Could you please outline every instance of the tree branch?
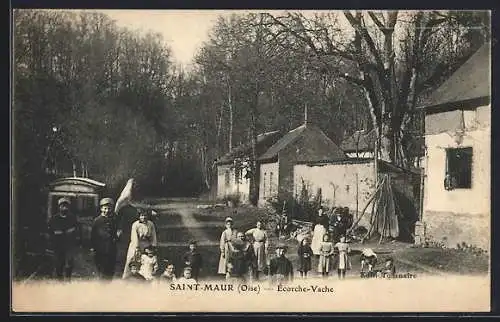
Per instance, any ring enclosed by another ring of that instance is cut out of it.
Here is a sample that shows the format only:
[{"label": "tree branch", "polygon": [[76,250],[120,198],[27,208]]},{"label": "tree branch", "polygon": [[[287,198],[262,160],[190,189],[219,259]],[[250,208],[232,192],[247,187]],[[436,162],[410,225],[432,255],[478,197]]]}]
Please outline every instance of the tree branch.
[{"label": "tree branch", "polygon": [[383,63],[378,51],[373,40],[365,27],[361,26],[362,17],[356,18],[347,10],[343,12],[345,16],[351,25],[362,37],[365,41],[368,47],[376,62],[376,64],[382,71],[383,67]]}]

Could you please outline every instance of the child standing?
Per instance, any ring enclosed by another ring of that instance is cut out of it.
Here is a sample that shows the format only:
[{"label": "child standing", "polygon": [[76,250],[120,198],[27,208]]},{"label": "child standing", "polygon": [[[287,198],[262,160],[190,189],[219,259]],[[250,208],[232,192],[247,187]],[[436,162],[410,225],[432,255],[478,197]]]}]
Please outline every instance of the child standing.
[{"label": "child standing", "polygon": [[153,280],[156,273],[158,269],[158,261],[153,248],[151,246],[145,248],[145,252],[141,257],[141,266],[139,272],[142,276],[143,276],[148,280]]},{"label": "child standing", "polygon": [[343,279],[344,277],[345,279],[346,270],[350,269],[350,262],[349,257],[350,249],[349,245],[346,241],[346,240],[345,236],[342,236],[339,242],[335,244],[335,247],[338,251],[338,256],[337,267],[338,277]]},{"label": "child standing", "polygon": [[185,253],[183,257],[184,263],[187,266],[191,267],[192,271],[191,273],[192,277],[192,278],[198,281],[199,277],[199,273],[201,269],[202,263],[202,258],[201,254],[197,251],[197,242],[193,240],[189,242],[189,250]]},{"label": "child standing", "polygon": [[329,241],[329,237],[327,233],[323,235],[323,240],[320,245],[319,249],[320,257],[319,255],[318,271],[323,277],[327,277],[328,276],[331,264],[332,255],[334,254],[334,248],[333,243]]},{"label": "child standing", "polygon": [[307,274],[311,269],[311,259],[313,255],[313,251],[309,245],[309,240],[307,237],[303,238],[298,248],[299,263],[299,267],[298,271],[300,272],[300,276],[304,278],[308,277],[307,276]]},{"label": "child standing", "polygon": [[285,255],[286,249],[286,245],[280,243],[276,248],[276,257],[271,260],[269,266],[270,279],[271,283],[280,284],[284,282],[293,282],[293,268],[292,264],[289,259]]},{"label": "child standing", "polygon": [[177,283],[184,284],[197,284],[197,281],[193,278],[192,277],[192,268],[190,267],[185,267],[183,272],[183,276],[181,277],[177,280]]}]

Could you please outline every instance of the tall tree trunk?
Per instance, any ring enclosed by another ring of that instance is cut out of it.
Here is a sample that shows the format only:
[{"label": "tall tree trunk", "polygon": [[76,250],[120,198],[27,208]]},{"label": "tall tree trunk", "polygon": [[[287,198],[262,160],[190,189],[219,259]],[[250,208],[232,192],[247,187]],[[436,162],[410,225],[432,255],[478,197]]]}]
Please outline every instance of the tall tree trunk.
[{"label": "tall tree trunk", "polygon": [[252,205],[257,205],[258,199],[258,181],[257,158],[257,154],[256,147],[257,143],[256,122],[256,106],[258,103],[258,93],[256,96],[255,106],[251,110],[251,122],[250,126],[251,146],[252,147],[250,164],[251,172],[250,183],[249,200]]},{"label": "tall tree trunk", "polygon": [[228,95],[229,115],[229,140],[228,138],[229,144],[229,151],[232,151],[232,146],[233,146],[232,142],[233,136],[233,115],[232,96],[231,85],[229,79],[228,80]]}]

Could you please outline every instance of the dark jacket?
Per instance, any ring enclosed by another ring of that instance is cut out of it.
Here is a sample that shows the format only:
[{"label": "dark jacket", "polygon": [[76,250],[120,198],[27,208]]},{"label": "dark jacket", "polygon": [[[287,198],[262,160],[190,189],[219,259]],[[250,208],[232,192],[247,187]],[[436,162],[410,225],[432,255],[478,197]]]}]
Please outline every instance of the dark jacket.
[{"label": "dark jacket", "polygon": [[277,275],[281,275],[283,276],[285,280],[292,281],[293,279],[293,266],[289,259],[283,256],[284,257],[276,257],[272,259],[271,259],[269,267],[269,272],[271,276]]},{"label": "dark jacket", "polygon": [[78,222],[76,216],[69,212],[64,218],[60,213],[57,213],[53,216],[52,216],[48,222],[48,228],[47,226],[50,241],[55,251],[60,251],[69,250],[75,247],[77,247],[81,239],[81,230]]},{"label": "dark jacket", "polygon": [[92,228],[91,235],[91,246],[95,251],[105,253],[116,252],[116,244],[118,240],[117,232],[118,228],[117,219],[115,215],[104,216],[100,215],[94,220]]},{"label": "dark jacket", "polygon": [[256,260],[254,249],[251,243],[247,242],[243,242],[236,240],[230,243],[230,256],[228,261],[232,266],[230,273],[231,276],[242,276],[250,272],[250,270],[254,268]]},{"label": "dark jacket", "polygon": [[193,268],[191,269],[199,270],[199,269],[202,265],[202,257],[200,253],[197,250],[193,251],[189,250],[184,254],[183,259],[185,264],[190,266]]}]

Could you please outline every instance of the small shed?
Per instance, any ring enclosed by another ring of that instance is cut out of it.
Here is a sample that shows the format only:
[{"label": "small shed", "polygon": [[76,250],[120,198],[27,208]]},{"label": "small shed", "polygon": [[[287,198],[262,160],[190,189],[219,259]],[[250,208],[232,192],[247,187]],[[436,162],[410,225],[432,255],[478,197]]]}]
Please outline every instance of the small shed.
[{"label": "small shed", "polygon": [[81,177],[69,177],[58,179],[49,184],[49,189],[48,196],[47,219],[57,212],[58,208],[57,202],[59,198],[64,197],[68,198],[71,202],[70,210],[75,213],[83,231],[84,240],[90,237],[90,231],[91,225],[97,213],[99,199],[105,184],[101,182],[87,178]]}]

